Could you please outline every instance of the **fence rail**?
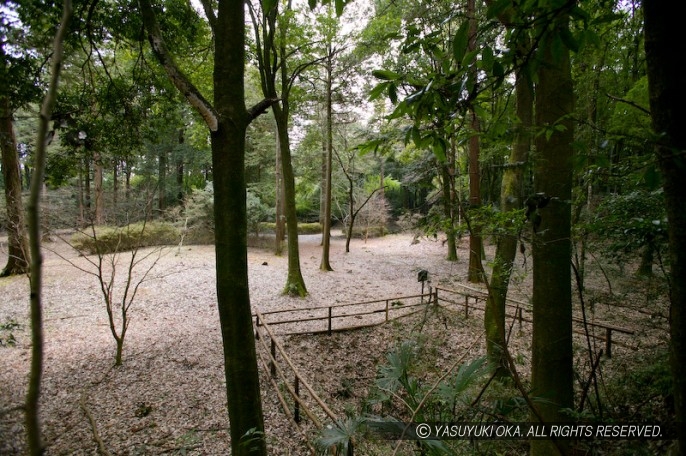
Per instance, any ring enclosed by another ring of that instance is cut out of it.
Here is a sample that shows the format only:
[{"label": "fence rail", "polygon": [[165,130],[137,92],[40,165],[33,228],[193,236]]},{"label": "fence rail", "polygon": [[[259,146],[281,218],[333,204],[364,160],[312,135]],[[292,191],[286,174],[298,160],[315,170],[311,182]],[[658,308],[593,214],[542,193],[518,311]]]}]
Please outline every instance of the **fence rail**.
[{"label": "fence rail", "polygon": [[[334,332],[360,328],[378,325],[403,316],[407,316],[418,311],[413,309],[423,306],[436,299],[435,292],[428,293],[351,303],[344,303],[310,307],[298,309],[285,309],[254,313],[257,328],[266,322],[272,327],[283,325],[296,325],[300,326],[292,331],[279,334],[284,335],[324,333],[330,334]],[[303,323],[323,321],[322,326],[310,325],[303,329]],[[368,318],[362,322],[357,322],[362,316],[378,315],[378,318]],[[286,314],[287,318],[275,319],[270,317]],[[339,325],[334,325],[334,321],[341,321]]]},{"label": "fence rail", "polygon": [[[488,297],[488,293],[478,289],[459,284],[464,291],[454,290],[442,287],[436,287],[436,294],[439,304],[441,301],[464,307],[465,317],[468,318],[470,309],[484,311],[484,308],[469,303],[472,298],[477,305],[480,300],[485,302]],[[586,325],[589,327],[601,329],[605,335],[600,335],[593,333],[589,333],[589,336],[605,342],[605,353],[608,358],[612,357],[613,332],[629,335],[636,334],[633,330],[608,323],[595,321],[592,322],[586,321],[582,318],[573,315],[572,322],[578,325]],[[506,316],[517,320],[521,328],[522,322],[533,323],[532,318],[525,317],[523,313],[532,313],[529,303],[511,298],[507,298],[506,303],[506,308],[514,309],[514,314],[508,314],[506,311]],[[464,297],[464,304],[455,301],[443,296],[446,294],[456,294]],[[573,330],[578,334],[585,334],[584,330]],[[628,347],[629,345],[616,342],[615,343]],[[438,291],[442,292],[439,296]]]},{"label": "fence rail", "polygon": [[[327,419],[337,423],[338,417],[317,394],[307,380],[300,374],[279,340],[279,335],[299,334],[328,333],[377,325],[423,310],[411,310],[421,306],[451,304],[463,308],[467,319],[471,310],[484,311],[483,307],[476,305],[481,301],[486,301],[488,294],[483,291],[460,284],[461,291],[441,287],[429,288],[429,293],[351,303],[336,304],[298,309],[286,309],[263,312],[255,310],[255,337],[258,341],[258,353],[260,361],[270,381],[286,415],[296,426],[313,455],[316,451],[301,423],[304,414],[317,429],[323,428],[322,420]],[[626,335],[633,335],[635,331],[615,325],[595,321],[585,323],[589,326],[604,329],[605,337],[594,334],[588,335],[606,342],[606,356],[612,357],[612,333],[616,332]],[[532,319],[524,316],[525,312],[530,313],[529,303],[509,298],[506,302],[506,307],[515,311],[505,315],[518,321],[521,329],[522,322],[532,323]],[[318,327],[277,335],[273,327],[283,325],[317,322],[324,321],[327,328]],[[370,315],[382,315],[377,321],[352,324],[348,319]],[[465,298],[463,303],[449,297],[455,295]],[[291,396],[292,408],[284,396],[286,392]],[[344,324],[334,327],[334,320],[342,320]],[[310,401],[305,401],[302,391],[303,387]],[[272,319],[279,315],[286,315],[286,319]],[[575,323],[583,323],[582,319],[573,317]],[[402,301],[420,300],[407,305]],[[308,316],[299,318],[294,316],[304,313]],[[324,314],[316,316],[312,314],[319,312]],[[365,307],[359,310],[353,310],[361,306]],[[277,383],[280,378],[281,384]]]},{"label": "fence rail", "polygon": [[[255,337],[258,341],[258,347],[263,348],[257,352],[263,367],[269,374],[269,380],[286,415],[296,426],[313,455],[315,454],[315,449],[310,442],[306,430],[301,426],[302,418],[301,413],[305,415],[317,429],[321,429],[323,426],[321,417],[312,409],[318,409],[320,414],[334,422],[338,421],[338,417],[325,403],[319,396],[307,380],[300,373],[287,353],[262,313],[256,310],[256,315],[261,324],[255,327]],[[278,378],[292,399],[293,405],[292,411],[277,382]],[[302,385],[310,400],[310,405],[305,401],[301,389]]]}]

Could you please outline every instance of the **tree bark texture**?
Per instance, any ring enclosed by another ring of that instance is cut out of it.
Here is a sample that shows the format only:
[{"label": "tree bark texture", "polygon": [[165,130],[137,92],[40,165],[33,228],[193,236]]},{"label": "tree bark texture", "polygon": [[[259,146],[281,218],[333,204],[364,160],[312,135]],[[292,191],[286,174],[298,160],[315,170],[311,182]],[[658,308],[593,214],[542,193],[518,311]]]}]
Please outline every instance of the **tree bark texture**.
[{"label": "tree bark texture", "polygon": [[283,242],[285,239],[285,231],[284,200],[283,179],[282,175],[281,156],[279,137],[277,133],[276,138],[276,149],[275,172],[275,191],[276,195],[275,214],[276,221],[275,234],[275,255],[280,256],[283,252]]},{"label": "tree bark texture", "polygon": [[[475,209],[481,206],[481,192],[480,179],[481,175],[479,167],[480,145],[480,123],[473,107],[470,112],[472,136],[469,139],[469,201],[471,209]],[[475,283],[483,282],[482,253],[483,247],[480,232],[480,228],[472,225],[470,229],[468,281]],[[477,46],[476,39],[477,34],[476,11],[475,0],[467,0],[467,12],[469,23],[469,29],[468,52],[475,51]],[[477,85],[476,61],[474,61],[469,74],[472,84]]]},{"label": "tree bark texture", "polygon": [[31,352],[31,361],[25,405],[25,424],[27,435],[28,451],[31,456],[38,456],[44,453],[40,426],[39,405],[43,366],[42,272],[41,236],[40,227],[40,200],[46,163],[46,138],[53,109],[57,96],[57,90],[60,72],[62,66],[63,44],[72,13],[71,0],[65,0],[63,4],[63,13],[60,26],[54,37],[50,82],[41,107],[37,132],[34,164],[35,168],[31,185],[27,214],[31,263],[30,290]]},{"label": "tree bark texture", "polygon": [[448,222],[448,226],[445,234],[447,238],[448,252],[446,257],[447,261],[457,261],[457,245],[455,233],[455,223],[452,184],[453,177],[451,174],[454,164],[450,162],[451,157],[446,157],[446,162],[440,164],[441,173],[442,195],[444,210],[444,215]]},{"label": "tree bark texture", "polygon": [[[562,128],[540,132],[535,140],[534,183],[536,191],[549,199],[548,204],[539,206],[540,226],[535,223],[532,245],[533,259],[533,329],[532,352],[532,397],[543,399],[537,402],[540,416],[546,422],[561,422],[569,419],[561,410],[573,407],[573,366],[571,276],[571,211],[574,129],[569,114],[573,112],[574,98],[569,51],[566,47],[554,53],[551,45],[540,48],[541,61],[538,66],[535,99],[535,125],[540,129]],[[558,445],[549,440],[531,440],[531,455],[550,455],[559,453]],[[562,34],[568,27],[568,14],[562,13],[548,25],[551,34]]]},{"label": "tree bark texture", "polygon": [[[670,253],[670,360],[672,372],[675,413],[674,422],[683,423],[686,419],[686,225],[686,137],[682,112],[686,103],[683,76],[676,62],[686,49],[686,43],[683,39],[681,15],[676,12],[673,5],[655,0],[645,0],[643,4],[645,27],[645,48],[647,64],[651,115],[653,128],[658,137],[656,155],[662,175],[668,222],[668,230]],[[686,433],[683,426],[678,426],[678,454],[686,455]]]},{"label": "tree bark texture", "polygon": [[94,184],[95,202],[94,223],[101,226],[104,222],[104,203],[103,180],[103,166],[100,153],[96,151],[94,154]]},{"label": "tree bark texture", "polygon": [[320,269],[324,271],[332,271],[333,269],[330,264],[330,247],[331,225],[332,182],[333,146],[333,132],[332,83],[332,60],[333,52],[329,47],[329,54],[326,63],[326,126],[325,145],[326,143],[325,158],[324,193],[324,207],[322,225],[322,257]]},{"label": "tree bark texture", "polygon": [[[498,375],[505,375],[509,370],[508,365],[503,349],[506,345],[506,327],[505,320],[506,302],[511,274],[517,252],[518,236],[512,232],[499,237],[497,243],[495,257],[484,318],[486,334],[487,355],[490,363],[498,369]],[[500,201],[501,212],[506,213],[519,209],[523,206],[524,192],[524,171],[531,145],[530,130],[533,119],[533,86],[522,70],[516,76],[515,92],[516,100],[516,111],[519,123],[508,165],[503,172]]]},{"label": "tree bark texture", "polygon": [[248,111],[245,105],[244,76],[245,48],[245,13],[243,0],[219,0],[217,14],[211,21],[215,35],[214,84],[214,107],[210,106],[178,69],[166,52],[152,7],[149,0],[139,0],[146,30],[153,48],[172,81],[192,105],[203,115],[211,132],[214,198],[217,297],[224,353],[227,400],[231,440],[231,449],[234,456],[267,455],[263,419],[248,281],[247,246],[247,221],[245,167],[245,136],[247,127],[252,119],[263,111],[264,107]]},{"label": "tree bark texture", "polygon": [[26,273],[29,268],[29,249],[24,217],[24,211],[23,207],[20,168],[12,119],[12,112],[7,95],[0,95],[0,150],[1,156],[5,198],[8,224],[6,228],[8,236],[8,257],[6,265],[0,274],[1,277]]},{"label": "tree bark texture", "polygon": [[295,296],[305,296],[307,291],[300,267],[298,233],[298,224],[295,200],[295,181],[290,149],[290,140],[288,130],[288,113],[277,104],[272,107],[277,126],[277,132],[279,136],[280,152],[284,193],[284,213],[286,221],[287,246],[288,254],[288,269],[287,280],[283,292]]}]

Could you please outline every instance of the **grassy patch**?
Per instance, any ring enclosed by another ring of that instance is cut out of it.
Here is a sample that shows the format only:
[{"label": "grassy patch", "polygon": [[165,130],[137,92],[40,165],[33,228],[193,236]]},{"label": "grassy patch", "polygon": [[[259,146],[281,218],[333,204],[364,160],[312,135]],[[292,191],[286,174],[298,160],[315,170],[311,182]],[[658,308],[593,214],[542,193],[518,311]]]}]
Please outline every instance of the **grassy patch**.
[{"label": "grassy patch", "polygon": [[72,246],[79,251],[91,254],[99,253],[104,254],[119,252],[150,246],[175,244],[179,242],[179,230],[169,223],[159,222],[133,223],[123,227],[98,226],[93,230],[85,230],[74,235],[71,240]]}]

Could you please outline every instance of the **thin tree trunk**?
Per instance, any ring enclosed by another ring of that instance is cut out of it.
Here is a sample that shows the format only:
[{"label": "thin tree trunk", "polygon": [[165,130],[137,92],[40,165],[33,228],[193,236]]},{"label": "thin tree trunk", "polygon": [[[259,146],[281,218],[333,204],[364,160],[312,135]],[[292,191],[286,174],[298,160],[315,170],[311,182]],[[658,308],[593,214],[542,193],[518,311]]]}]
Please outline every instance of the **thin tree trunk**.
[{"label": "thin tree trunk", "polygon": [[[179,155],[176,161],[176,175],[177,197],[177,202],[179,205],[183,205],[185,192],[184,189],[184,177],[185,173],[184,168],[184,162],[183,157],[179,151]],[[178,142],[180,146],[185,142],[184,131],[185,130],[181,129],[179,131]]]},{"label": "thin tree trunk", "polygon": [[[328,127],[327,120],[320,117],[319,120],[322,127],[321,154],[321,172],[320,195],[320,199],[319,222],[323,230],[326,207],[327,166],[327,129]],[[325,111],[328,101],[328,97],[324,103],[324,108],[319,111]],[[323,235],[321,245],[324,246],[324,237]]]},{"label": "thin tree trunk", "polygon": [[297,296],[305,296],[307,291],[301,271],[299,257],[298,224],[295,201],[295,181],[291,158],[290,143],[288,132],[288,112],[283,110],[279,104],[275,104],[272,109],[276,120],[280,146],[284,191],[284,208],[286,223],[288,258],[288,271],[286,283],[284,289],[284,293]]},{"label": "thin tree trunk", "polygon": [[[470,111],[472,135],[469,140],[469,194],[470,208],[475,209],[481,206],[480,172],[479,168],[480,142],[479,136],[480,128],[479,120],[473,108]],[[483,282],[484,278],[482,273],[483,269],[481,264],[483,247],[480,233],[480,229],[472,224],[470,231],[468,280],[474,283]],[[468,52],[476,50],[476,34],[477,30],[475,0],[467,0],[467,14],[469,18],[469,29]],[[477,85],[476,65],[472,65],[469,76],[473,84]]]},{"label": "thin tree trunk", "polygon": [[158,207],[159,211],[164,211],[166,208],[166,178],[167,166],[168,157],[167,156],[168,152],[165,147],[162,147],[159,153],[158,158]]},{"label": "thin tree trunk", "polygon": [[454,208],[452,198],[453,193],[451,183],[452,179],[451,172],[451,165],[447,156],[446,158],[446,162],[440,164],[443,201],[444,209],[444,215],[449,224],[445,232],[447,239],[448,248],[447,261],[457,261],[457,246],[454,225]]},{"label": "thin tree trunk", "polygon": [[[0,148],[7,216],[8,223],[7,227],[8,241],[8,257],[6,265],[0,274],[0,277],[26,273],[29,268],[29,249],[24,217],[20,172],[20,166],[13,127],[12,114],[8,97],[3,94],[0,98]],[[0,58],[4,59],[1,46],[0,48]]]},{"label": "thin tree trunk", "polygon": [[40,196],[42,191],[46,160],[46,145],[45,141],[52,112],[57,96],[57,89],[62,61],[63,50],[62,45],[68,26],[71,15],[71,0],[64,0],[63,5],[63,13],[60,26],[54,40],[50,83],[40,113],[34,160],[35,166],[27,213],[31,262],[30,291],[30,316],[32,332],[31,362],[25,406],[25,421],[29,454],[33,456],[41,455],[44,451],[41,434],[39,412],[39,402],[43,365],[42,289],[42,265],[40,219]]},{"label": "thin tree trunk", "polygon": [[113,163],[114,164],[113,169],[113,185],[112,208],[114,213],[116,214],[118,202],[119,182],[120,177],[119,176],[119,167],[120,163],[117,158]]},{"label": "thin tree trunk", "polygon": [[[543,195],[548,203],[539,205],[540,224],[533,235],[533,327],[532,350],[532,395],[542,399],[538,404],[540,417],[546,422],[563,422],[570,419],[562,410],[573,408],[573,377],[571,259],[571,213],[574,125],[569,116],[574,106],[574,90],[568,49],[557,49],[554,54],[550,45],[541,50],[543,60],[537,72],[535,111],[535,123],[538,128],[550,128],[554,125],[565,127],[546,134],[539,134],[536,139],[536,159],[534,165],[534,177],[536,192]],[[530,440],[531,455],[546,455],[559,454],[558,443],[546,440]],[[561,34],[568,33],[568,13],[564,12],[552,20],[550,33]],[[532,414],[532,420],[538,419]]]},{"label": "thin tree trunk", "polygon": [[94,152],[94,181],[95,203],[95,217],[94,221],[96,225],[101,225],[104,223],[104,219],[103,215],[104,211],[103,184],[103,167],[101,157],[99,152]]},{"label": "thin tree trunk", "polygon": [[[501,376],[510,371],[503,349],[507,345],[505,320],[506,314],[506,300],[513,266],[517,251],[518,235],[509,233],[500,237],[497,242],[495,257],[484,318],[486,334],[487,355],[491,364],[498,369],[497,375]],[[510,156],[508,165],[503,172],[500,201],[501,211],[506,213],[522,208],[524,196],[524,171],[531,143],[530,132],[533,119],[533,88],[532,83],[522,70],[516,74],[516,113],[520,121]],[[527,43],[523,48],[529,48]]]},{"label": "thin tree trunk", "polygon": [[332,59],[333,53],[330,46],[328,50],[329,54],[326,63],[326,133],[325,137],[326,151],[324,189],[324,209],[322,229],[322,257],[320,269],[324,271],[333,271],[330,262],[331,206],[332,200],[332,175],[333,143],[332,94]]},{"label": "thin tree trunk", "polygon": [[[686,174],[686,130],[683,126],[683,108],[686,103],[686,94],[683,89],[683,74],[674,64],[674,56],[683,54],[686,50],[686,44],[682,36],[682,15],[676,13],[672,4],[652,0],[645,0],[643,4],[645,25],[645,45],[651,112],[653,129],[659,138],[655,151],[662,175],[668,222],[668,231],[670,251],[670,353],[675,411],[674,423],[686,422],[686,182],[683,178]],[[686,432],[683,426],[677,426],[679,455],[686,455]]]},{"label": "thin tree trunk", "polygon": [[90,156],[90,152],[85,145],[84,148],[84,162],[83,160],[84,168],[83,172],[84,176],[84,203],[87,221],[92,222],[91,205],[91,175],[90,177],[91,170],[90,163],[91,159]]},{"label": "thin tree trunk", "polygon": [[130,201],[131,187],[131,176],[132,172],[131,167],[129,161],[127,161],[125,167],[124,171],[125,175],[125,202],[128,204]]},{"label": "thin tree trunk", "polygon": [[283,179],[282,174],[281,157],[280,142],[278,133],[277,131],[276,140],[276,154],[275,177],[276,206],[275,235],[275,255],[279,256],[283,254],[283,242],[285,238],[284,198]]},{"label": "thin tree trunk", "polygon": [[84,197],[85,199],[84,184],[84,174],[83,167],[79,165],[78,176],[78,208],[79,212],[78,221],[78,227],[86,227],[86,215],[85,204]]}]

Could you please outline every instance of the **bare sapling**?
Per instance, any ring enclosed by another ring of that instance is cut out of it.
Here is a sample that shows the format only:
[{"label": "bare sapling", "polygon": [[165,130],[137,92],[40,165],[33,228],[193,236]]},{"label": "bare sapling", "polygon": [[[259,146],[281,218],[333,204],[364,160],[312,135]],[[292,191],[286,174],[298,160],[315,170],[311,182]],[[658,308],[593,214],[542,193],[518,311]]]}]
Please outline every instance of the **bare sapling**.
[{"label": "bare sapling", "polygon": [[130,311],[142,284],[160,276],[151,274],[166,251],[165,246],[147,247],[145,241],[149,225],[147,218],[141,223],[129,225],[106,232],[98,228],[92,223],[86,228],[77,232],[76,236],[66,242],[74,249],[78,251],[86,264],[59,255],[72,266],[96,279],[105,305],[110,331],[116,343],[115,366],[120,366],[123,361],[123,347],[131,319]]}]

